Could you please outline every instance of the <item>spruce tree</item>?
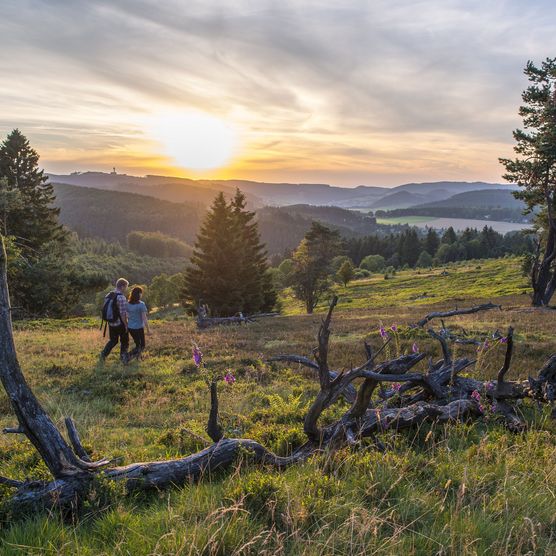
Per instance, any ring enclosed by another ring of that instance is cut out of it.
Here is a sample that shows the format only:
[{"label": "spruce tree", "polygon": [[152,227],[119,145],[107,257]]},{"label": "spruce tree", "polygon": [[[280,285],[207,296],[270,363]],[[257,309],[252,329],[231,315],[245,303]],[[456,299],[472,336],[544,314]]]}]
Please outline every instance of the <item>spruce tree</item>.
[{"label": "spruce tree", "polygon": [[28,139],[16,128],[8,136],[0,147],[0,169],[2,208],[2,230],[5,235],[13,236],[25,255],[32,256],[44,245],[50,241],[63,239],[64,234],[58,221],[59,209],[52,206],[55,198],[52,185],[48,183],[48,178],[38,166],[39,155],[30,145]]},{"label": "spruce tree", "polygon": [[246,201],[245,196],[238,188],[231,204],[232,217],[235,228],[234,237],[237,243],[238,259],[237,274],[235,278],[238,282],[238,290],[241,291],[242,311],[248,314],[260,311],[270,311],[276,302],[276,294],[272,283],[265,246],[261,242],[257,223],[255,219],[255,213],[246,209]]},{"label": "spruce tree", "polygon": [[427,234],[424,243],[425,250],[432,256],[434,256],[440,244],[440,239],[439,241],[438,233],[432,228],[428,228]]},{"label": "spruce tree", "polygon": [[202,303],[208,305],[213,316],[230,316],[240,312],[247,314],[263,311],[271,310],[277,300],[268,266],[265,249],[260,239],[254,213],[245,209],[245,196],[239,190],[231,203],[227,203],[222,192],[217,196],[208,212],[197,238],[190,266],[186,271],[184,297],[195,305]]},{"label": "spruce tree", "polygon": [[529,61],[524,72],[531,84],[522,94],[524,105],[520,107],[519,113],[523,120],[524,129],[516,129],[513,134],[516,144],[513,148],[518,157],[514,159],[500,159],[506,170],[504,179],[519,186],[520,190],[514,193],[515,197],[524,201],[529,213],[534,212],[538,243],[537,254],[531,266],[531,278],[533,290],[532,305],[537,306],[545,306],[549,304],[556,290],[556,58],[549,58],[541,63],[540,67]]},{"label": "spruce tree", "polygon": [[223,193],[219,193],[215,199],[206,216],[197,237],[193,254],[190,261],[191,266],[186,269],[185,288],[186,297],[190,299],[195,306],[199,303],[208,305],[214,316],[229,316],[241,309],[241,294],[238,290],[238,282],[232,278],[238,260],[237,243],[233,237],[234,225],[230,209],[224,197]]}]

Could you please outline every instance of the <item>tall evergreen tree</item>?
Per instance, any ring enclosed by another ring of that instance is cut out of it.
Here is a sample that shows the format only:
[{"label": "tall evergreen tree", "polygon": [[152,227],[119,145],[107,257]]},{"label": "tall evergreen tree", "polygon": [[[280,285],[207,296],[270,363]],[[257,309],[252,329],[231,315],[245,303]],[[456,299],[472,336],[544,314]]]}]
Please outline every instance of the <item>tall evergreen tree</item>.
[{"label": "tall evergreen tree", "polygon": [[229,316],[241,310],[241,293],[238,289],[238,282],[234,277],[234,272],[238,259],[237,243],[234,237],[234,224],[230,210],[223,193],[219,193],[208,211],[197,237],[193,254],[190,260],[191,266],[186,269],[185,288],[186,297],[195,304],[200,303],[207,304],[215,316]]},{"label": "tall evergreen tree", "polygon": [[432,256],[434,256],[440,244],[440,240],[436,231],[432,228],[428,228],[427,234],[425,238],[424,245],[425,250]]},{"label": "tall evergreen tree", "polygon": [[274,306],[276,299],[269,270],[264,246],[261,242],[254,213],[246,210],[244,195],[238,191],[232,202],[227,203],[223,194],[218,194],[209,210],[198,234],[193,255],[190,261],[191,265],[186,271],[184,297],[195,304],[200,302],[207,305],[214,316],[229,316],[239,312],[250,313],[269,310]]},{"label": "tall evergreen tree", "polygon": [[457,239],[457,236],[452,226],[450,226],[444,233],[442,237],[441,243],[450,245],[456,243]]},{"label": "tall evergreen tree", "polygon": [[28,139],[16,128],[7,137],[0,147],[0,168],[2,208],[2,225],[4,234],[14,237],[24,254],[31,255],[48,242],[61,239],[64,235],[62,228],[58,222],[59,209],[52,206],[55,198],[52,187],[44,173],[38,166],[39,155],[30,145]]},{"label": "tall evergreen tree", "polygon": [[515,197],[525,202],[529,213],[537,210],[538,215],[535,220],[539,243],[538,254],[531,267],[531,278],[533,289],[532,305],[537,306],[549,305],[556,288],[556,58],[547,58],[539,67],[529,60],[524,71],[531,84],[522,94],[524,105],[520,107],[519,113],[523,120],[524,129],[516,129],[513,134],[516,144],[513,149],[519,158],[513,159],[500,159],[506,170],[505,179],[520,186],[520,191],[514,193]]},{"label": "tall evergreen tree", "polygon": [[246,313],[253,313],[261,310],[268,311],[272,309],[276,302],[276,294],[270,273],[265,245],[261,243],[257,223],[255,219],[255,213],[246,209],[246,201],[245,196],[238,188],[231,204],[232,216],[236,230],[234,236],[238,244],[238,288],[242,293],[242,310]]},{"label": "tall evergreen tree", "polygon": [[421,243],[417,231],[413,228],[404,231],[400,236],[398,246],[398,253],[401,266],[406,264],[412,267],[415,266],[421,250]]}]

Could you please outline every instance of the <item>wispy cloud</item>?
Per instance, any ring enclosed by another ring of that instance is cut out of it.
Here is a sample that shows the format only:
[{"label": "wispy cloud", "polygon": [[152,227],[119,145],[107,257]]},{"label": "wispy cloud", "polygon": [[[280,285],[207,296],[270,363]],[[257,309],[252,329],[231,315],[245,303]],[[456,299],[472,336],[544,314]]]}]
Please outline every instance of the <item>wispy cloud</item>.
[{"label": "wispy cloud", "polygon": [[4,0],[0,5],[0,133],[19,126],[43,154],[42,161],[48,170],[105,169],[113,164],[122,170],[141,173],[168,170],[172,162],[164,159],[145,132],[145,120],[158,111],[203,110],[241,127],[244,147],[230,167],[215,175],[276,180],[392,184],[408,180],[451,179],[499,179],[497,156],[511,152],[511,130],[519,123],[516,112],[525,83],[521,71],[526,60],[556,55],[556,6],[552,1],[498,0],[375,0],[371,1],[263,0],[212,1],[82,0]]}]

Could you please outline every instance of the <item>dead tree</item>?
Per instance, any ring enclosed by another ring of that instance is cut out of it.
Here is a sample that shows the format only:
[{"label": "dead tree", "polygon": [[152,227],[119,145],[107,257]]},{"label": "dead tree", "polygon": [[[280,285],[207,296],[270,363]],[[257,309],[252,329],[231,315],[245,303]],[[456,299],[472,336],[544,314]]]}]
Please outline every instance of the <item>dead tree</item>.
[{"label": "dead tree", "polygon": [[[442,346],[443,359],[429,366],[428,372],[409,372],[426,357],[424,353],[405,355],[378,363],[379,350],[375,353],[365,344],[366,361],[359,367],[343,371],[335,371],[329,368],[328,358],[331,318],[338,299],[333,299],[327,314],[319,329],[317,346],[314,351],[315,362],[296,355],[277,356],[273,360],[294,361],[318,371],[320,389],[305,417],[303,426],[308,440],[288,457],[278,457],[253,440],[225,438],[218,422],[218,404],[216,384],[210,384],[211,408],[207,429],[214,443],[199,452],[180,459],[134,463],[117,467],[108,458],[93,462],[85,450],[72,420],[66,419],[69,443],[42,407],[27,383],[18,362],[13,336],[8,288],[6,278],[6,254],[2,244],[0,252],[0,378],[12,404],[18,425],[5,431],[25,435],[41,456],[51,473],[52,481],[20,481],[0,476],[0,483],[16,490],[10,502],[23,511],[57,507],[76,509],[101,470],[105,479],[123,482],[128,490],[160,489],[196,481],[218,469],[229,467],[241,455],[249,454],[254,462],[279,468],[283,468],[304,460],[320,450],[356,445],[365,437],[371,437],[387,429],[399,430],[412,427],[426,421],[446,422],[479,417],[482,411],[476,392],[497,403],[498,410],[512,430],[520,430],[524,425],[512,407],[513,400],[529,397],[541,402],[553,403],[556,389],[556,354],[549,359],[536,378],[518,382],[508,382],[505,378],[510,367],[513,343],[511,329],[508,334],[506,358],[496,381],[486,382],[458,376],[462,370],[472,365],[473,361],[463,358],[454,361],[444,338],[436,336]],[[347,392],[351,392],[350,405],[341,418],[324,428],[318,423],[323,412]],[[378,385],[384,382],[403,383],[395,396],[388,392],[377,406],[370,401]]]}]

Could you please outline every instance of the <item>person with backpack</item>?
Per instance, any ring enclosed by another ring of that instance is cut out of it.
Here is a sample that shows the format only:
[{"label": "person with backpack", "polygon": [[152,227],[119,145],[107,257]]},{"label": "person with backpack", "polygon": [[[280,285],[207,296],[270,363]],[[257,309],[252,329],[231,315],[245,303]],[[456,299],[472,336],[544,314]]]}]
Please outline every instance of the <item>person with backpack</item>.
[{"label": "person with backpack", "polygon": [[102,363],[118,343],[120,343],[120,358],[123,364],[128,364],[128,350],[129,342],[127,304],[126,293],[129,283],[125,278],[119,278],[116,283],[116,288],[105,296],[102,313],[101,329],[104,323],[104,336],[107,328],[109,332],[109,340],[102,351],[99,357]]},{"label": "person with backpack", "polygon": [[135,343],[135,348],[129,354],[129,360],[135,358],[139,359],[146,345],[145,338],[145,329],[150,333],[147,315],[147,308],[145,304],[141,299],[143,292],[142,287],[136,286],[132,290],[129,296],[127,308],[128,316],[128,330]]}]

